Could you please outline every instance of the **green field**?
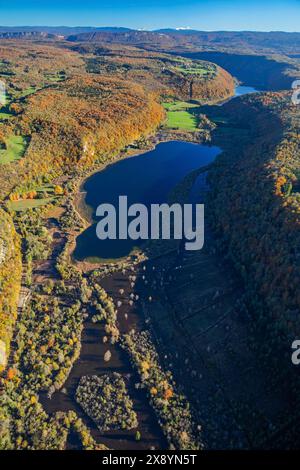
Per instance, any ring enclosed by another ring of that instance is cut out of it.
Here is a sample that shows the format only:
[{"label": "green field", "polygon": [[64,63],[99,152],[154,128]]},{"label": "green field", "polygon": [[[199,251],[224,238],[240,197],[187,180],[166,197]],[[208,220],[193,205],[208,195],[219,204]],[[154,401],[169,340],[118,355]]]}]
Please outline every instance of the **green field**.
[{"label": "green field", "polygon": [[196,103],[192,103],[183,101],[173,101],[171,102],[166,102],[162,103],[163,107],[167,110],[167,118],[166,127],[174,129],[180,129],[190,131],[196,131],[198,122],[197,116],[189,110],[197,108],[200,106]]},{"label": "green field", "polygon": [[0,122],[6,120],[11,119],[14,115],[9,109],[9,105],[11,105],[15,100],[19,100],[24,99],[42,89],[41,87],[40,87],[31,86],[26,89],[20,92],[15,92],[7,96],[6,103],[1,109],[0,107]]},{"label": "green field", "polygon": [[0,164],[6,164],[18,160],[23,157],[27,145],[27,141],[25,137],[21,136],[12,135],[5,140],[6,148],[0,150]]},{"label": "green field", "polygon": [[202,67],[196,67],[198,66],[191,67],[178,66],[174,67],[175,72],[176,71],[185,74],[191,74],[201,76],[211,75],[211,71],[206,68]]},{"label": "green field", "polygon": [[214,67],[213,67],[209,64],[205,62],[196,62],[194,61],[192,62],[188,60],[180,58],[177,58],[173,60],[173,64],[172,68],[175,72],[179,72],[186,75],[196,75],[201,77],[201,76],[205,77],[214,73]]},{"label": "green field", "polygon": [[7,102],[9,101],[7,100],[6,99],[6,104],[1,107],[0,108],[0,122],[3,121],[11,119],[13,117],[13,113],[10,111],[9,106]]},{"label": "green field", "polygon": [[29,199],[17,201],[11,201],[7,202],[7,206],[9,210],[17,212],[21,212],[43,206],[52,202],[56,199],[52,197],[48,197],[50,198],[38,199],[33,199],[31,200]]},{"label": "green field", "polygon": [[53,184],[49,183],[46,183],[42,185],[34,188],[36,192],[42,193],[46,192],[51,195],[55,193],[54,192],[55,186]]},{"label": "green field", "polygon": [[26,98],[26,97],[31,95],[40,90],[42,88],[34,87],[36,86],[31,86],[21,92],[21,94],[17,97],[20,98]]},{"label": "green field", "polygon": [[0,122],[12,118],[12,114],[8,112],[4,111],[0,111]]},{"label": "green field", "polygon": [[167,127],[174,129],[181,129],[186,130],[193,131],[197,130],[197,118],[193,115],[187,111],[170,111],[172,112],[167,112]]},{"label": "green field", "polygon": [[53,73],[51,74],[49,73],[45,75],[46,80],[47,80],[54,83],[58,83],[66,80],[66,77],[64,73]]}]

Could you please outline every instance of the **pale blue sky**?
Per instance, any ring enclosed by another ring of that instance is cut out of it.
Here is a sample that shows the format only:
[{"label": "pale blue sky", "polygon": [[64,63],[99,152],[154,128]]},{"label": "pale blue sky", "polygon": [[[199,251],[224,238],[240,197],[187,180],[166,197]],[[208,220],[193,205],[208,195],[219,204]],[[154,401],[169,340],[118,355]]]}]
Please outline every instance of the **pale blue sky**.
[{"label": "pale blue sky", "polygon": [[254,0],[250,1],[226,0],[132,0],[125,1],[121,0],[71,0],[63,1],[55,0],[49,1],[27,0],[0,0],[0,25],[9,26],[38,25],[97,26],[124,26],[135,28],[155,29],[166,27],[188,27],[203,30],[255,30],[268,31],[272,30],[293,31],[300,31],[300,0]]}]

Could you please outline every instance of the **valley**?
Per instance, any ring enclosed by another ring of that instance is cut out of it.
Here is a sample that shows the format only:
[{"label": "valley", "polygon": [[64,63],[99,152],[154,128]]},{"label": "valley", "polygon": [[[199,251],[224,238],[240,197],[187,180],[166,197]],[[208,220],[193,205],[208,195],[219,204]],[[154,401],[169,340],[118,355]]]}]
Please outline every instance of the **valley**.
[{"label": "valley", "polygon": [[[10,102],[0,112],[0,221],[0,338],[1,344],[0,447],[4,449],[229,449],[298,448],[295,427],[299,415],[298,376],[288,357],[290,341],[298,332],[298,242],[299,110],[291,104],[289,88],[299,72],[296,62],[284,55],[268,57],[269,51],[238,51],[208,50],[185,52],[188,36],[169,35],[166,46],[158,35],[135,33],[85,33],[64,38],[8,36],[0,39],[0,75],[6,79]],[[119,194],[127,194],[131,202],[205,202],[206,212],[204,250],[188,253],[178,240],[152,240],[144,244],[115,242],[101,243],[95,238],[95,210],[100,202],[115,202]],[[77,388],[82,376],[114,379],[126,385],[115,392],[114,404],[120,427],[102,430],[84,393],[79,403]]]}]

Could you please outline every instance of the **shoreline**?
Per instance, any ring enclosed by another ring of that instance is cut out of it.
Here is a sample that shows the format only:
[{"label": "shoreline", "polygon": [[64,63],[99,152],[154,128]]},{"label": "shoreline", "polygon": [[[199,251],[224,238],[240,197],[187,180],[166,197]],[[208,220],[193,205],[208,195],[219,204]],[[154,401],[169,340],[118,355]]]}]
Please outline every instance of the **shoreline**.
[{"label": "shoreline", "polygon": [[[219,142],[208,141],[205,134],[201,130],[197,131],[174,130],[162,127],[163,123],[155,132],[146,137],[146,148],[131,149],[129,154],[123,150],[114,155],[108,162],[101,163],[97,167],[92,169],[79,179],[77,190],[71,196],[71,201],[74,208],[86,225],[83,230],[79,233],[73,241],[73,246],[76,242],[76,238],[89,226],[93,223],[93,221],[91,213],[93,209],[85,203],[86,190],[84,192],[84,186],[88,179],[97,173],[103,171],[112,165],[122,160],[138,156],[156,149],[156,146],[162,143],[176,141],[180,141],[188,143],[194,143],[200,145],[219,145]],[[218,100],[214,102],[210,101],[206,106],[222,106],[235,98],[238,98],[243,95],[236,95],[236,90],[242,83],[236,80],[236,85],[234,89],[234,94],[223,100]],[[95,263],[87,261],[78,261],[73,259],[72,254],[74,250],[74,245],[72,251],[68,253],[73,264],[79,269],[84,264],[92,265],[91,269],[101,266],[106,263],[101,261]],[[117,263],[128,258],[124,257],[116,260]]]},{"label": "shoreline", "polygon": [[[105,170],[110,166],[115,164],[122,160],[124,160],[139,156],[152,151],[160,144],[179,141],[187,143],[193,143],[196,145],[202,145],[213,146],[212,142],[208,142],[201,138],[201,132],[196,132],[192,133],[183,131],[176,132],[159,130],[156,134],[149,136],[146,143],[146,147],[132,150],[129,154],[121,152],[114,157],[108,162],[100,164],[97,168],[93,168],[89,173],[80,178],[77,189],[73,194],[71,199],[74,209],[84,221],[85,225],[82,231],[76,235],[72,241],[73,249],[68,253],[75,267],[86,271],[86,266],[90,266],[90,270],[108,264],[112,266],[119,263],[124,262],[133,256],[142,256],[143,258],[139,262],[145,261],[143,249],[138,249],[133,251],[125,257],[116,259],[93,262],[88,260],[75,260],[72,256],[76,242],[77,237],[81,235],[93,222],[92,214],[93,208],[84,202],[87,193],[83,188],[89,178],[96,174]],[[176,188],[172,188],[171,192]],[[195,171],[202,169],[200,168]]]}]

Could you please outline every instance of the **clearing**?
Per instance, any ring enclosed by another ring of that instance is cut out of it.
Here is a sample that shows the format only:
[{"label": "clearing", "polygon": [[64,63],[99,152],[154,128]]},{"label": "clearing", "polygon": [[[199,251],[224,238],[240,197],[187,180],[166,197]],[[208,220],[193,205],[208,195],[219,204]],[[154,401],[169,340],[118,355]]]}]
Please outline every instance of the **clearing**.
[{"label": "clearing", "polygon": [[49,204],[55,200],[55,198],[54,198],[48,197],[50,198],[38,199],[27,199],[16,201],[8,201],[7,204],[8,209],[12,211],[18,212],[22,212],[27,210],[32,209]]},{"label": "clearing", "polygon": [[26,138],[22,136],[11,135],[6,139],[4,145],[3,143],[4,148],[0,146],[0,164],[6,164],[21,159],[24,155],[28,142]]},{"label": "clearing", "polygon": [[167,111],[167,118],[166,127],[174,129],[181,129],[191,131],[196,131],[198,128],[198,121],[195,109],[199,107],[199,103],[180,101],[174,101],[170,102],[163,102],[162,105]]}]

